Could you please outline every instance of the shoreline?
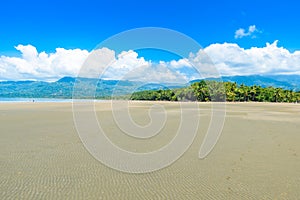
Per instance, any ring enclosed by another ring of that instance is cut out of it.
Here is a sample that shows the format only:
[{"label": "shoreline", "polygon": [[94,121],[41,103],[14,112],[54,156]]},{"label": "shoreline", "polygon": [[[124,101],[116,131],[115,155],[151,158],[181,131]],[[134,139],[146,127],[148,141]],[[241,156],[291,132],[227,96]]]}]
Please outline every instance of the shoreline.
[{"label": "shoreline", "polygon": [[[139,100],[120,100],[100,99],[76,99],[75,102],[83,102],[90,103],[88,102],[99,103],[105,103],[113,101],[116,102],[120,102],[141,103],[148,103],[146,104],[152,103],[167,104],[171,103],[177,104],[182,103],[186,104],[190,103],[207,104],[228,104],[263,104],[282,105],[300,105],[300,103],[294,102],[262,102],[250,101],[240,102],[238,101],[234,102],[230,101],[222,102],[214,102],[210,101],[208,102],[188,101],[151,101],[145,100],[147,101]],[[5,100],[4,101],[0,99],[0,104],[21,104],[25,103],[29,104],[46,103],[51,103],[55,104],[64,103],[69,103],[73,104],[75,100],[71,99],[63,99],[39,98],[41,99],[20,100],[15,101]]]}]

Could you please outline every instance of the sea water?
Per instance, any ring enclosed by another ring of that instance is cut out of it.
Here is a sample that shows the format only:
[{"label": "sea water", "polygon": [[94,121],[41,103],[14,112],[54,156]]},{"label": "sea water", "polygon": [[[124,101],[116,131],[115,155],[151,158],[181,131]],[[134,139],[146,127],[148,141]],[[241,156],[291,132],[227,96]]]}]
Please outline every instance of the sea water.
[{"label": "sea water", "polygon": [[[74,99],[67,99],[51,98],[4,98],[0,97],[0,103],[4,103],[25,102],[73,102],[73,100]],[[105,101],[103,100],[86,99],[82,99],[78,100],[74,100],[75,101]]]}]

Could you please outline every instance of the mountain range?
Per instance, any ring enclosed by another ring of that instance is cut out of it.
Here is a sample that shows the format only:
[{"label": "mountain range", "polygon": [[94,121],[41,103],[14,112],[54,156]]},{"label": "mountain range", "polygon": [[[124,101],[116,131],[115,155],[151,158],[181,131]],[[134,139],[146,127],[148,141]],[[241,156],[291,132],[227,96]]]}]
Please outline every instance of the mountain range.
[{"label": "mountain range", "polygon": [[[76,95],[80,97],[78,94],[82,94],[81,97],[88,98],[106,98],[112,96],[112,95],[117,96],[127,95],[133,93],[134,91],[153,90],[184,87],[199,80],[194,80],[184,85],[183,84],[169,83],[150,83],[146,84],[143,82],[123,80],[101,80],[90,78],[84,78],[64,77],[54,82],[32,81],[4,81],[0,82],[0,97],[14,98],[18,97],[27,98],[72,98],[74,85],[76,87]],[[226,76],[222,77],[222,82],[235,82],[240,85],[243,84],[248,86],[257,85],[264,87],[276,87],[296,91],[300,91],[300,75],[251,75],[247,76]],[[92,91],[92,96],[86,96],[86,91]],[[207,80],[219,80],[221,79],[209,78]]]}]

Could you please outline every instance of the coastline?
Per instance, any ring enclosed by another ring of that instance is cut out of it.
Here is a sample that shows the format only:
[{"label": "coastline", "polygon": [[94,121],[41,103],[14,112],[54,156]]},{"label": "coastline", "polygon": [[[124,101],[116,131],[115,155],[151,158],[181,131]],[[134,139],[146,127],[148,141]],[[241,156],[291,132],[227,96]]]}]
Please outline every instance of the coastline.
[{"label": "coastline", "polygon": [[233,104],[256,104],[269,105],[267,104],[276,105],[300,105],[300,103],[294,102],[267,102],[247,101],[234,101],[218,102],[210,101],[206,102],[190,101],[159,101],[139,100],[121,100],[101,99],[75,99],[51,98],[0,98],[0,104],[4,104],[7,103],[11,104],[26,103],[65,103],[82,102],[91,102],[100,103],[113,101],[116,102],[122,102],[143,103],[150,103],[154,104],[155,103],[161,104],[176,103],[174,104],[183,103],[188,103],[209,104],[224,104],[228,105]]}]

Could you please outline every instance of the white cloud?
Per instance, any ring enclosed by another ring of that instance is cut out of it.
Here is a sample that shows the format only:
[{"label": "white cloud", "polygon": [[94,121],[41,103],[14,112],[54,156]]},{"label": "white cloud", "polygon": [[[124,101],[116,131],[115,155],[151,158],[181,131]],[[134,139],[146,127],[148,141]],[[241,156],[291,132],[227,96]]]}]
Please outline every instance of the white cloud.
[{"label": "white cloud", "polygon": [[213,44],[205,48],[204,50],[212,60],[219,72],[223,75],[240,75],[263,74],[283,74],[287,73],[292,74],[300,74],[300,51],[296,51],[292,53],[286,49],[282,47],[278,47],[278,41],[271,44],[267,43],[265,47],[260,48],[256,47],[253,47],[249,49],[245,49],[240,47],[236,44],[231,43],[217,44]]},{"label": "white cloud", "polygon": [[177,68],[188,67],[192,67],[192,65],[189,60],[188,58],[185,58],[181,59],[177,61],[174,60],[170,61],[169,65],[170,64],[172,68]]},{"label": "white cloud", "polygon": [[[91,52],[79,49],[68,49],[59,48],[53,53],[38,52],[34,46],[30,45],[19,45],[15,48],[21,52],[21,57],[0,56],[0,80],[19,80],[30,79],[50,81],[55,80],[64,76],[77,76],[79,71],[81,76],[90,77],[100,77],[100,72],[105,71],[102,78],[112,79],[135,80],[150,82],[183,82],[199,78],[214,76],[219,73],[224,76],[229,75],[273,74],[300,74],[300,51],[291,52],[284,48],[278,46],[278,40],[271,44],[267,43],[265,47],[260,48],[256,47],[245,49],[234,43],[213,44],[195,53],[191,53],[187,58],[183,58],[179,60],[173,60],[169,62],[162,61],[155,63],[146,60],[135,52],[131,50],[122,52],[118,55],[113,50],[106,48],[98,49]],[[195,68],[199,69],[198,73]]]},{"label": "white cloud", "polygon": [[146,61],[143,57],[139,58],[137,53],[131,50],[128,51],[124,51],[117,55],[117,57],[111,64],[111,65],[106,68],[102,78],[120,80],[130,80],[155,83],[162,82],[169,82],[186,83],[187,81],[185,75],[182,74],[175,70],[175,68],[178,68],[191,65],[186,61],[188,59],[183,59],[176,61],[167,62],[161,61],[158,63],[153,63],[150,61]]},{"label": "white cloud", "polygon": [[73,76],[77,74],[82,64],[88,55],[88,51],[78,49],[68,50],[61,48],[57,48],[55,53],[48,54],[44,52],[38,53],[36,48],[31,45],[19,45],[14,47],[21,52],[21,57],[16,57],[0,56],[0,80],[32,79],[39,80],[53,80],[63,76]]},{"label": "white cloud", "polygon": [[99,78],[100,76],[107,67],[110,64],[115,61],[115,53],[114,51],[107,48],[103,48],[99,49],[93,50],[85,60],[83,64],[80,69],[79,73],[74,76],[76,76],[92,78]]},{"label": "white cloud", "polygon": [[145,65],[134,69],[130,71],[124,76],[122,78],[125,80],[130,80],[141,81],[145,83],[150,83],[148,82],[155,83],[180,83],[184,84],[187,83],[188,79],[182,74],[169,67],[168,64],[164,63],[160,63],[156,64],[152,63],[151,65]]},{"label": "white cloud", "polygon": [[134,69],[147,67],[151,65],[151,62],[147,61],[142,57],[143,58],[138,58],[138,54],[135,52],[131,50],[127,51],[124,51],[117,55],[117,57],[111,65],[107,69],[103,75],[104,78],[115,79],[125,79],[126,74],[130,73]]},{"label": "white cloud", "polygon": [[255,32],[259,32],[259,31],[256,27],[255,25],[252,25],[248,27],[248,31],[244,30],[246,29],[241,28],[235,31],[235,37],[236,39],[241,38],[248,36],[256,37],[253,35]]}]

